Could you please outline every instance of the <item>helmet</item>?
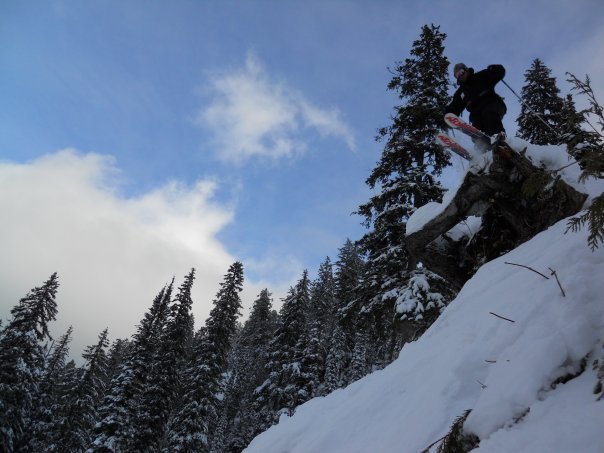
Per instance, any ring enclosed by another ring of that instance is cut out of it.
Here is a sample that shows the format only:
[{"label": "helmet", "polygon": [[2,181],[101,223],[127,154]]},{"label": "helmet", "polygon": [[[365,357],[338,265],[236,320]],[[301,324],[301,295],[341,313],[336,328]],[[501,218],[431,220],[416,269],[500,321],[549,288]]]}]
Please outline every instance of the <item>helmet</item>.
[{"label": "helmet", "polygon": [[458,73],[463,70],[466,71],[467,71],[468,68],[467,67],[464,63],[456,63],[453,69],[453,74],[456,78],[458,77]]}]

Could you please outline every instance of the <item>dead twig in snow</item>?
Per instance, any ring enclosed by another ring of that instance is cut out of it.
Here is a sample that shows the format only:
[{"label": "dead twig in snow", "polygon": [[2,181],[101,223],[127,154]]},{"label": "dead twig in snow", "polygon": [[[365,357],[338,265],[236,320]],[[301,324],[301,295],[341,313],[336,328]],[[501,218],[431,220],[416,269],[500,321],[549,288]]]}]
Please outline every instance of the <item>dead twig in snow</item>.
[{"label": "dead twig in snow", "polygon": [[550,278],[545,275],[530,267],[523,265],[514,263],[506,262],[505,263],[505,264],[517,266],[525,268],[530,270],[540,275],[546,279],[548,279]]},{"label": "dead twig in snow", "polygon": [[564,169],[573,165],[578,164],[578,163],[579,162],[575,161],[558,169],[552,171],[552,173],[556,173]]},{"label": "dead twig in snow", "polygon": [[515,321],[508,318],[504,317],[492,312],[488,312],[491,314],[497,317],[510,322],[514,323]]},{"label": "dead twig in snow", "polygon": [[551,276],[552,274],[555,278],[562,293],[563,297],[566,297],[564,289],[562,287],[557,275],[556,271],[551,268],[548,267],[548,268],[551,272]]},{"label": "dead twig in snow", "polygon": [[487,386],[478,380],[477,381],[480,385],[482,389],[486,389],[487,387]]}]

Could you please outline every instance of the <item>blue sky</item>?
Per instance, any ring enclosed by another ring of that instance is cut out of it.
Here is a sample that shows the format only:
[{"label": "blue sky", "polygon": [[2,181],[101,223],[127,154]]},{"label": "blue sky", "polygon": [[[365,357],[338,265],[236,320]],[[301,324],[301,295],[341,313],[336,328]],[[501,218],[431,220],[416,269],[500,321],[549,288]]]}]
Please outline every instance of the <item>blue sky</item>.
[{"label": "blue sky", "polygon": [[[364,233],[358,216],[349,215],[371,195],[364,182],[380,155],[380,144],[373,139],[379,127],[387,125],[397,98],[385,89],[390,77],[387,67],[406,57],[423,24],[435,23],[447,34],[446,54],[452,63],[462,61],[479,69],[491,63],[505,64],[508,83],[520,93],[526,71],[537,56],[551,68],[563,92],[568,91],[564,73],[589,74],[600,97],[604,96],[602,76],[604,4],[599,0],[466,2],[430,1],[67,1],[27,2],[4,0],[0,9],[0,208],[5,214],[0,239],[4,252],[0,265],[2,317],[25,292],[58,269],[61,278],[59,331],[72,323],[86,345],[106,325],[118,336],[128,335],[160,287],[175,275],[178,281],[191,266],[199,269],[196,316],[198,325],[206,318],[219,282],[233,260],[243,260],[246,272],[245,306],[266,286],[279,298],[306,267],[313,272],[327,254],[334,259],[347,236],[355,240]],[[507,133],[514,133],[519,102],[501,85],[509,110],[506,120]]]}]

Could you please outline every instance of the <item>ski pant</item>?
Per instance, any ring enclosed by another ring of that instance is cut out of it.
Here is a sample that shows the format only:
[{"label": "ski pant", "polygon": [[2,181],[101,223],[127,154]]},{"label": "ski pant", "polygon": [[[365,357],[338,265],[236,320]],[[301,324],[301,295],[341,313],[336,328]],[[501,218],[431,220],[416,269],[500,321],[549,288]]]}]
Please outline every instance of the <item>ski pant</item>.
[{"label": "ski pant", "polygon": [[470,116],[470,121],[472,125],[490,136],[505,131],[502,120],[507,110],[504,104],[498,101],[487,103],[479,112],[473,112]]}]

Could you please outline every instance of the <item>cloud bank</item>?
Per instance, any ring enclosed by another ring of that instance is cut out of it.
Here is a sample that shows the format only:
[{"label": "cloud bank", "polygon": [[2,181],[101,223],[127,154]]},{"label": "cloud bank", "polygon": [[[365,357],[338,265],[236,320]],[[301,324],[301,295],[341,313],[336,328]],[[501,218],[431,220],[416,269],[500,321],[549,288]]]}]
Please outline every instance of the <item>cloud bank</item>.
[{"label": "cloud bank", "polygon": [[[71,357],[78,357],[85,346],[94,343],[99,332],[108,326],[111,339],[129,337],[159,290],[175,276],[177,287],[192,267],[197,269],[197,278],[193,289],[194,311],[197,327],[203,324],[208,315],[220,283],[230,264],[235,261],[215,235],[233,220],[234,210],[211,201],[217,185],[211,180],[201,180],[191,187],[174,182],[148,193],[135,197],[125,198],[119,194],[119,173],[112,158],[96,154],[81,154],[73,150],[65,150],[39,158],[27,164],[0,163],[0,211],[3,219],[0,223],[0,317],[8,320],[11,308],[32,288],[41,284],[54,272],[58,272],[61,285],[58,295],[59,315],[52,327],[54,336],[61,335],[70,324],[75,328]],[[262,288],[246,281],[243,297],[249,305]]]},{"label": "cloud bank", "polygon": [[323,138],[332,137],[343,140],[350,149],[355,150],[355,140],[350,127],[342,120],[339,110],[335,108],[327,109],[314,105],[299,92],[283,83],[271,81],[257,58],[252,55],[248,55],[245,66],[235,72],[212,76],[207,90],[211,101],[197,114],[197,124],[209,130],[220,159],[232,163],[242,163],[253,157],[276,158],[291,157],[307,150],[308,132],[311,131]]}]

